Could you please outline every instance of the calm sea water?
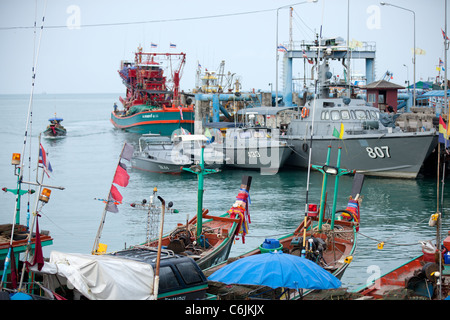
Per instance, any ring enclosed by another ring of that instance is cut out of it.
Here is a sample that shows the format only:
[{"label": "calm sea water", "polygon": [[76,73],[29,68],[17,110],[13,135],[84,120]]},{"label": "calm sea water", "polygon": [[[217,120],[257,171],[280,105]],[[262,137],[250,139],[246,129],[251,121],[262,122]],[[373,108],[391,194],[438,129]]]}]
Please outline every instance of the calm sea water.
[{"label": "calm sea water", "polygon": [[[24,180],[34,181],[38,149],[38,135],[46,128],[49,118],[55,115],[64,118],[63,124],[68,132],[65,138],[55,140],[41,139],[53,168],[53,174],[43,182],[48,184],[65,187],[65,190],[53,190],[49,203],[42,208],[39,228],[51,231],[55,244],[43,252],[47,256],[53,250],[68,252],[90,253],[105,204],[98,200],[107,196],[124,141],[137,146],[139,136],[114,129],[109,120],[110,112],[120,94],[52,95],[35,95],[33,102],[32,126],[30,131],[32,156],[31,173],[25,172]],[[416,256],[422,251],[418,241],[435,240],[435,229],[428,226],[428,219],[436,210],[436,178],[430,177],[408,180],[367,178],[364,184],[361,211],[361,224],[356,253],[342,280],[345,287],[356,289],[364,285],[374,270],[382,274]],[[240,239],[235,242],[230,256],[236,256],[257,246],[267,238],[273,238],[292,232],[303,218],[307,179],[305,170],[284,169],[276,175],[261,175],[256,171],[227,170],[207,176],[205,182],[204,207],[214,214],[224,214],[234,202],[243,175],[252,175],[250,214],[251,218],[250,231],[244,245]],[[172,201],[179,212],[166,215],[164,229],[168,231],[196,214],[197,178],[194,174],[170,175],[156,174],[130,169],[130,182],[127,188],[120,188],[125,203],[119,206],[119,213],[108,213],[100,242],[107,244],[110,251],[122,249],[126,246],[143,242],[146,237],[147,211],[133,208],[129,204],[149,198],[155,186],[166,202]],[[29,99],[29,95],[1,95],[0,100],[0,139],[1,143],[0,160],[0,187],[15,188],[14,167],[10,164],[12,153],[22,151]],[[12,223],[16,199],[12,194],[1,192],[0,197],[0,223]],[[352,176],[343,176],[340,180],[338,209],[345,209],[352,182]],[[319,201],[322,184],[322,174],[313,172],[310,183],[310,198]],[[443,228],[445,236],[450,224],[447,214],[450,205],[444,201],[444,217]],[[23,196],[21,222],[25,224],[27,196]],[[335,179],[329,179],[330,200]],[[377,249],[377,244],[382,241],[386,242],[382,250]],[[447,188],[443,197],[449,200],[450,192]]]}]

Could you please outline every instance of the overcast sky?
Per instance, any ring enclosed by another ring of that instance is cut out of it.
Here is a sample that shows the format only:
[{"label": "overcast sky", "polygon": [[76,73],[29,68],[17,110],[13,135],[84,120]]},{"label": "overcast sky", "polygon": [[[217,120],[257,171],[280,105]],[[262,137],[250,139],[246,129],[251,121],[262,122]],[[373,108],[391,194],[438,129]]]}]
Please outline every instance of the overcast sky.
[{"label": "overcast sky", "polygon": [[[198,61],[204,69],[217,70],[221,61],[225,60],[225,71],[230,71],[242,77],[243,90],[258,89],[266,91],[270,89],[269,83],[275,83],[276,31],[276,8],[302,2],[293,0],[231,0],[227,1],[179,0],[154,1],[150,0],[105,1],[48,0],[45,10],[45,21],[36,73],[36,93],[121,93],[125,90],[117,73],[121,60],[132,60],[138,44],[151,51],[150,44],[155,43],[159,52],[186,52],[187,60],[182,77],[181,90],[190,91],[195,85],[195,75]],[[408,76],[412,84],[413,76],[412,54],[413,42],[413,16],[411,12],[390,6],[380,6],[379,2],[368,0],[320,0],[316,3],[294,5],[293,41],[312,41],[322,27],[322,37],[341,37],[347,40],[347,4],[350,3],[349,40],[376,42],[376,81],[388,70],[393,73],[392,82],[403,85]],[[30,93],[34,46],[34,31],[32,27],[36,17],[38,28],[41,24],[45,0],[1,0],[0,5],[0,60],[2,65],[0,75],[0,94]],[[414,11],[416,18],[416,47],[424,50],[425,55],[417,55],[416,81],[437,77],[436,67],[440,58],[444,61],[444,49],[441,29],[445,27],[445,0],[392,0],[388,2]],[[279,9],[279,43],[287,42],[289,38],[289,9]],[[354,71],[364,72],[364,64],[355,63]],[[338,65],[331,71],[342,76],[342,68]],[[176,44],[177,49],[169,49],[170,42]],[[36,44],[39,37],[39,29],[36,36]]]}]

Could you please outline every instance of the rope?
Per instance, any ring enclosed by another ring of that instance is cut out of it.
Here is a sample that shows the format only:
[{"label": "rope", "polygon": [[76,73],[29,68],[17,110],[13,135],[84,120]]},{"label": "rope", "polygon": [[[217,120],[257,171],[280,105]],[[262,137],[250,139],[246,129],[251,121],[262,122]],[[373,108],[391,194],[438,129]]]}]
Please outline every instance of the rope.
[{"label": "rope", "polygon": [[360,232],[358,232],[358,234],[365,237],[375,241],[378,243],[382,243],[387,244],[387,243],[392,244],[398,246],[411,246],[416,245],[419,243],[402,244],[393,242],[383,241],[373,238]]}]

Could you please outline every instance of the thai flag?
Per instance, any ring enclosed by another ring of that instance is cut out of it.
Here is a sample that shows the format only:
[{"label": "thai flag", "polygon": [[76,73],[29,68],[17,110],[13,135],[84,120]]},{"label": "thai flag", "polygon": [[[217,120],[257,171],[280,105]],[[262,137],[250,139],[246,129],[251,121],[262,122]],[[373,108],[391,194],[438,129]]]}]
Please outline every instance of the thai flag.
[{"label": "thai flag", "polygon": [[44,168],[44,170],[50,178],[49,173],[53,172],[52,171],[52,167],[48,159],[45,151],[42,145],[43,144],[40,144],[39,155],[39,163],[43,164]]},{"label": "thai flag", "polygon": [[157,44],[151,43],[151,48],[157,48]]},{"label": "thai flag", "polygon": [[445,32],[444,33],[444,29],[443,31],[441,27],[441,30],[444,40],[449,40],[449,39]]},{"label": "thai flag", "polygon": [[287,50],[283,45],[279,45],[278,47],[278,51],[283,52],[287,52]]},{"label": "thai flag", "polygon": [[176,48],[176,44],[170,43],[170,48]]}]

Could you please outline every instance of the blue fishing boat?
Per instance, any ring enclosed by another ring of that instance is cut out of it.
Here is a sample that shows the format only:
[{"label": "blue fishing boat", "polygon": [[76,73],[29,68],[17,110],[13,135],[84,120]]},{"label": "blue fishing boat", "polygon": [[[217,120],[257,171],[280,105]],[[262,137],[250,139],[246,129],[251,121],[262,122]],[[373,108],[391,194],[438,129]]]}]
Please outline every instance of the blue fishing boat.
[{"label": "blue fishing boat", "polygon": [[47,137],[61,137],[66,135],[67,131],[63,125],[60,123],[64,120],[62,119],[64,118],[56,117],[56,113],[55,116],[47,120],[50,122],[45,131],[42,133]]}]

